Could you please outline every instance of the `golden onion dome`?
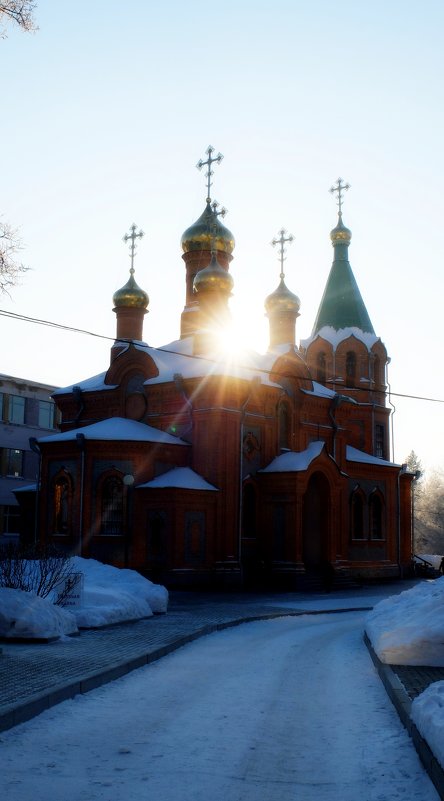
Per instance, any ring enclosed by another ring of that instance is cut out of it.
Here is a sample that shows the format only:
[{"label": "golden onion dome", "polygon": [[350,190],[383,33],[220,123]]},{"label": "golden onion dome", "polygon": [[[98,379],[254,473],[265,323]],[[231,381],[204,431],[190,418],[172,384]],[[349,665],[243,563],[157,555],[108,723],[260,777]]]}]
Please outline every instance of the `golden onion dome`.
[{"label": "golden onion dome", "polygon": [[193,290],[197,293],[208,291],[231,293],[234,283],[233,279],[230,273],[226,270],[218,263],[216,255],[213,254],[210,264],[206,267],[198,272],[195,277],[193,283]]},{"label": "golden onion dome", "polygon": [[330,231],[330,236],[333,246],[337,244],[344,244],[349,245],[351,240],[352,235],[350,230],[343,224],[342,219],[342,215],[340,212],[337,226]]},{"label": "golden onion dome", "polygon": [[181,238],[181,244],[182,248],[185,253],[192,251],[205,250],[210,251],[212,247],[213,237],[216,250],[231,254],[235,246],[235,242],[233,234],[222,223],[209,202],[207,202],[205,209],[201,216],[184,232]]},{"label": "golden onion dome", "polygon": [[135,308],[147,308],[149,303],[149,297],[147,293],[136,284],[134,277],[134,271],[131,269],[129,281],[121,288],[116,291],[113,296],[114,308],[128,307]]},{"label": "golden onion dome", "polygon": [[289,290],[286,285],[282,276],[280,283],[277,289],[266,298],[265,303],[266,312],[285,311],[298,312],[300,308],[300,299]]}]

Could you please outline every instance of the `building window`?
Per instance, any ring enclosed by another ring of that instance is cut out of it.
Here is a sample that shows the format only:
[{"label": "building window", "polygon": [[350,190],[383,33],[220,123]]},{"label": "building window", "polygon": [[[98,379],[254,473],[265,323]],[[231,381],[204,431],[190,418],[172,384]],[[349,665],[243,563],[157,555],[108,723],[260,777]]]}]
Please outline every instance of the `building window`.
[{"label": "building window", "polygon": [[288,449],[290,446],[290,418],[288,405],[286,403],[282,403],[279,407],[279,445],[280,449]]},{"label": "building window", "polygon": [[100,533],[104,535],[122,535],[124,532],[124,503],[123,482],[121,478],[117,476],[109,476],[102,482],[101,499],[101,520]]},{"label": "building window", "polygon": [[0,420],[3,420],[4,418],[4,397],[3,393],[0,393]]},{"label": "building window", "polygon": [[8,416],[7,421],[12,423],[19,424],[24,424],[25,420],[25,398],[21,396],[9,395],[9,401]]},{"label": "building window", "polygon": [[23,477],[24,451],[17,449],[0,448],[0,476],[7,477]]},{"label": "building window", "polygon": [[7,535],[20,534],[20,510],[19,506],[5,505],[0,508],[0,534]]},{"label": "building window", "polygon": [[38,426],[42,428],[50,429],[54,428],[54,412],[55,406],[53,402],[47,401],[38,401]]},{"label": "building window", "polygon": [[320,352],[317,357],[317,381],[321,383],[325,383],[326,379],[326,357],[324,352]]},{"label": "building window", "polygon": [[69,535],[71,511],[72,491],[72,486],[71,481],[68,475],[59,475],[54,482],[53,497],[53,533],[59,535]]},{"label": "building window", "polygon": [[375,455],[379,458],[385,458],[385,429],[384,425],[380,424],[376,424],[375,429]]},{"label": "building window", "polygon": [[372,540],[376,540],[383,539],[383,511],[381,498],[376,491],[370,496],[369,503],[369,520],[370,536]]},{"label": "building window", "polygon": [[348,351],[346,355],[346,384],[351,387],[355,385],[356,375],[356,354],[352,351]]},{"label": "building window", "polygon": [[357,489],[352,493],[351,500],[351,533],[352,539],[364,539],[364,501],[361,490]]}]

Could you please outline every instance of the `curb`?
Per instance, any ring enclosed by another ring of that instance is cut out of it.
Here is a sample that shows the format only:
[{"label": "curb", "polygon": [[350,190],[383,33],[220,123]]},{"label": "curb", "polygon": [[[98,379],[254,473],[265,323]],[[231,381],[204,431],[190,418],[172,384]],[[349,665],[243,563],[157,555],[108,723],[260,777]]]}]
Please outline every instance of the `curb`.
[{"label": "curb", "polygon": [[422,736],[411,718],[411,710],[412,702],[400,680],[389,665],[381,662],[374,649],[366,633],[364,633],[364,641],[386,691],[411,739],[422,763],[437,791],[442,801],[444,801],[444,771],[431,750],[427,742]]}]

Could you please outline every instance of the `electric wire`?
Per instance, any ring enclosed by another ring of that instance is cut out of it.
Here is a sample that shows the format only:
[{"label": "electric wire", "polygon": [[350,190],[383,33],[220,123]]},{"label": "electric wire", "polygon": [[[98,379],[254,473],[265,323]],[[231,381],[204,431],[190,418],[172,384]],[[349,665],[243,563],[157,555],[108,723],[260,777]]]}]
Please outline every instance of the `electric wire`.
[{"label": "electric wire", "polygon": [[[0,310],[0,316],[23,322],[44,326],[73,333],[79,333],[96,338],[114,342],[117,337],[96,333],[91,331],[62,324],[51,321],[19,314],[5,310]],[[407,399],[437,403],[444,403],[444,399],[396,392],[392,390],[388,391],[372,390],[389,397],[398,397]],[[216,360],[200,355],[188,354],[163,347],[148,346],[150,349],[195,360],[196,359],[212,363]],[[252,365],[244,365],[240,364],[238,365],[253,372],[264,373],[268,375],[276,375],[276,371]],[[368,389],[360,387],[344,387],[343,390],[347,389],[360,392],[368,392]],[[124,340],[129,344],[132,340]]]}]

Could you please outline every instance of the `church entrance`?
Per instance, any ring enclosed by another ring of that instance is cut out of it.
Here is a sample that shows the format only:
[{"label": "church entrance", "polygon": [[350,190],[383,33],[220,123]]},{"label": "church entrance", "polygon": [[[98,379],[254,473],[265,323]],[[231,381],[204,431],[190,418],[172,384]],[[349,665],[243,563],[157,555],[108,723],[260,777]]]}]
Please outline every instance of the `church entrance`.
[{"label": "church entrance", "polygon": [[328,481],[324,475],[318,472],[311,477],[303,500],[303,561],[308,572],[319,572],[328,559],[329,523],[330,490]]}]

